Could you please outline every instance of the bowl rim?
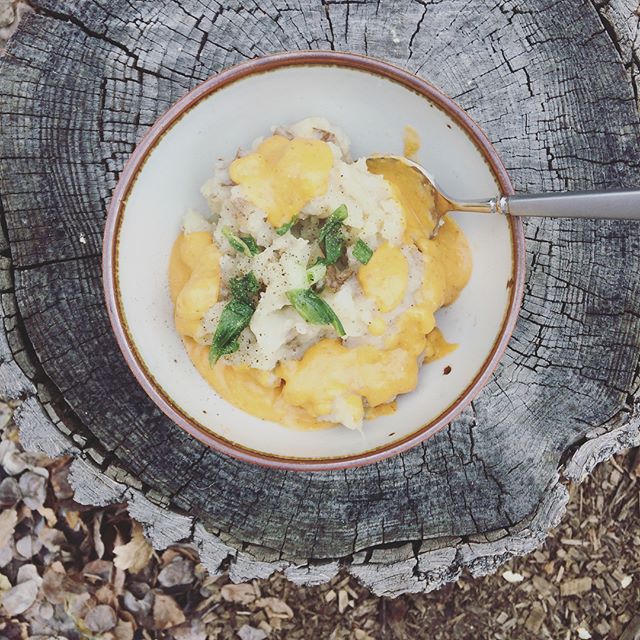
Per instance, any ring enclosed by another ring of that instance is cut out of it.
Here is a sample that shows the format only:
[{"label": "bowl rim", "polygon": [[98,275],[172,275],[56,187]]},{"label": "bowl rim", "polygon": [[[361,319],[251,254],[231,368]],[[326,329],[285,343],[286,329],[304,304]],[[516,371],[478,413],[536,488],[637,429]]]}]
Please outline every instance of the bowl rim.
[{"label": "bowl rim", "polygon": [[156,120],[138,143],[122,169],[109,206],[103,238],[102,272],[104,292],[109,319],[119,347],[130,370],[149,397],[176,425],[212,449],[241,461],[281,470],[312,471],[326,471],[364,466],[403,452],[431,437],[455,419],[477,396],[499,363],[515,328],[523,295],[526,268],[524,231],[521,220],[516,217],[509,218],[513,256],[513,265],[510,300],[498,335],[489,354],[475,376],[458,398],[437,416],[402,439],[362,453],[339,457],[311,459],[279,456],[250,449],[215,434],[196,422],[176,405],[155,380],[140,356],[128,329],[118,289],[116,264],[119,232],[129,192],[150,153],[168,130],[192,107],[214,92],[240,79],[279,68],[297,66],[333,66],[351,68],[387,78],[425,97],[452,118],[467,134],[489,165],[504,195],[512,195],[514,190],[506,169],[488,137],[468,114],[450,98],[424,79],[388,62],[360,54],[321,50],[302,50],[273,54],[245,61],[225,69],[202,82],[173,104]]}]

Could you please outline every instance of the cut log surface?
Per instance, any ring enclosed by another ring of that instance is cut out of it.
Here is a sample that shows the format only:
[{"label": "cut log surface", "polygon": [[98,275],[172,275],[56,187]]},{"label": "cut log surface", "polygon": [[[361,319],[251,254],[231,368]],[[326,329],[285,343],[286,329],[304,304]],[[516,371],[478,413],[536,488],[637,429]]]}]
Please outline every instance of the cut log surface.
[{"label": "cut log surface", "polygon": [[575,0],[419,0],[276,0],[217,3],[203,0],[32,0],[0,61],[0,207],[5,238],[0,251],[5,332],[0,341],[0,385],[3,396],[23,399],[17,418],[26,445],[53,454],[74,452],[73,477],[79,500],[101,504],[126,500],[158,548],[177,540],[194,542],[212,572],[228,567],[235,581],[282,571],[296,583],[319,583],[331,577],[341,564],[376,592],[390,595],[432,589],[456,578],[464,568],[478,575],[491,571],[511,556],[532,550],[561,518],[568,496],[565,480],[580,479],[605,457],[640,442],[638,390],[640,339],[640,225],[623,222],[531,220],[526,223],[528,274],[522,314],[503,361],[473,405],[436,437],[404,454],[365,468],[327,473],[278,472],[244,464],[215,453],[182,432],[157,410],[130,375],[112,337],[102,295],[100,270],[101,236],[110,196],[127,156],[159,114],[198,83],[233,63],[274,51],[311,48],[355,51],[386,59],[425,77],[464,106],[498,148],[518,191],[640,187],[638,16],[634,0],[595,2]]}]

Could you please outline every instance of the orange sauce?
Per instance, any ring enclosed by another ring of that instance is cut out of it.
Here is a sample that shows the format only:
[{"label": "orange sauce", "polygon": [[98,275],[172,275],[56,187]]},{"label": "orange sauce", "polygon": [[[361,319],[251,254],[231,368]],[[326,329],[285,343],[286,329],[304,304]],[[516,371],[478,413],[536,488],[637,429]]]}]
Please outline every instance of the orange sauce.
[{"label": "orange sauce", "polygon": [[[452,302],[467,283],[471,273],[471,256],[465,237],[454,221],[446,220],[436,239],[430,241],[423,220],[434,204],[419,186],[415,172],[404,170],[400,164],[369,160],[369,170],[385,177],[402,208],[405,221],[405,242],[417,245],[424,259],[424,281],[414,304],[399,316],[392,327],[387,327],[383,315],[377,315],[370,326],[370,334],[386,336],[383,348],[366,345],[348,348],[336,339],[325,339],[311,346],[298,361],[283,361],[272,371],[263,371],[243,365],[229,365],[222,358],[211,368],[201,325],[204,314],[218,299],[220,284],[219,252],[208,232],[179,235],[173,248],[169,268],[170,291],[175,305],[175,322],[191,360],[198,371],[223,398],[250,414],[288,426],[303,429],[327,428],[333,424],[322,418],[338,412],[346,423],[359,424],[363,417],[386,415],[395,410],[394,397],[415,389],[419,372],[418,357],[422,354],[429,363],[457,348],[448,343],[436,327],[435,311]],[[248,198],[266,213],[270,223],[277,227],[287,222],[311,199],[325,192],[333,159],[329,146],[317,140],[287,139],[281,136],[273,136],[264,141],[255,152],[231,163],[231,178],[243,187]],[[384,243],[374,253],[368,264],[360,267],[357,277],[364,293],[374,301],[381,314],[396,308],[404,298],[408,282],[408,263],[401,249]]]},{"label": "orange sauce", "polygon": [[257,207],[266,213],[268,221],[276,228],[287,223],[312,199],[325,193],[328,187],[329,173],[333,165],[333,155],[329,146],[320,140],[295,138],[291,140],[279,135],[274,135],[264,140],[255,152],[235,160],[230,167],[230,178],[242,187],[248,199]]},{"label": "orange sauce", "polygon": [[404,127],[403,149],[403,153],[406,158],[413,159],[419,150],[421,146],[419,135],[415,129],[409,125]]}]

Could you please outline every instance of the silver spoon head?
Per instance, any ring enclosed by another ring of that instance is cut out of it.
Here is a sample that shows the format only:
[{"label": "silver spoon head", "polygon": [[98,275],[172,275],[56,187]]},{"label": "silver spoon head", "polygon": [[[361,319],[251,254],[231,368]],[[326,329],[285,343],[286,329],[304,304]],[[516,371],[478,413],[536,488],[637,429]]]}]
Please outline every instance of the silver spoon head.
[{"label": "silver spoon head", "polygon": [[[419,220],[426,236],[430,239],[435,238],[444,221],[445,214],[454,208],[450,199],[439,190],[432,175],[417,163],[402,156],[380,154],[371,156],[366,160],[370,169],[377,164],[383,170],[386,163],[388,173],[389,167],[396,163],[411,170],[419,175],[421,184],[424,191],[424,202],[429,204],[422,207],[415,215]],[[376,171],[388,179],[384,170]]]}]

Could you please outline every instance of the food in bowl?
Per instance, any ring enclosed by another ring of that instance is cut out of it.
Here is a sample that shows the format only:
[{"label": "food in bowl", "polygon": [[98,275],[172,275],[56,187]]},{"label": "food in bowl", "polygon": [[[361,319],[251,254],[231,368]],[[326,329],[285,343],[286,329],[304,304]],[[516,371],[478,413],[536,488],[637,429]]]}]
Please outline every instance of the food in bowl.
[{"label": "food in bowl", "polygon": [[175,306],[175,325],[196,368],[221,397],[248,413],[290,427],[310,429],[343,425],[354,430],[362,427],[364,420],[395,411],[396,398],[416,389],[421,363],[439,358],[452,349],[436,326],[435,311],[454,301],[469,280],[472,266],[470,249],[461,229],[448,218],[434,240],[429,238],[428,215],[434,204],[420,187],[417,174],[381,157],[352,161],[347,136],[323,118],[310,118],[289,126],[274,128],[271,136],[256,140],[248,153],[239,152],[233,162],[218,161],[213,177],[201,188],[211,210],[207,216],[189,210],[171,254],[169,273],[170,292]]}]

